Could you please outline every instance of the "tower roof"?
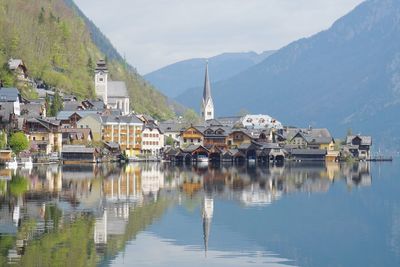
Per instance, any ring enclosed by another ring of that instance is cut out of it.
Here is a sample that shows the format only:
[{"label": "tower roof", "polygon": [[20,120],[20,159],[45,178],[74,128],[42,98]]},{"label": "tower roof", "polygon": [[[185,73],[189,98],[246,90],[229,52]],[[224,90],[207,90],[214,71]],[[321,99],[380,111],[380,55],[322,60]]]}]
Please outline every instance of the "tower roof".
[{"label": "tower roof", "polygon": [[99,71],[108,71],[107,64],[106,66],[106,61],[103,59],[102,59],[97,62],[96,69],[94,70]]},{"label": "tower roof", "polygon": [[205,77],[204,87],[203,96],[203,102],[205,103],[209,102],[207,101],[212,98],[211,93],[211,88],[209,79],[208,68],[208,60],[206,64]]}]

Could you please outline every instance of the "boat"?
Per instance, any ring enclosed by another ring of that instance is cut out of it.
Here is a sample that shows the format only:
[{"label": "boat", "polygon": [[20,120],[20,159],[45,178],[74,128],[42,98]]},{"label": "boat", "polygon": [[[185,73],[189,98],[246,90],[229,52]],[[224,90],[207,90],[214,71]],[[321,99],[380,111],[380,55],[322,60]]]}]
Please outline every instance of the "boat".
[{"label": "boat", "polygon": [[209,160],[209,158],[208,157],[203,155],[199,155],[197,158],[197,162],[208,162]]},{"label": "boat", "polygon": [[49,157],[49,162],[59,162],[60,160],[60,158],[57,152],[53,152]]},{"label": "boat", "polygon": [[6,162],[6,168],[9,169],[17,169],[18,165],[18,163],[15,157],[10,161]]},{"label": "boat", "polygon": [[28,169],[32,169],[33,165],[32,158],[30,157],[26,158],[21,158],[21,163],[23,168]]}]

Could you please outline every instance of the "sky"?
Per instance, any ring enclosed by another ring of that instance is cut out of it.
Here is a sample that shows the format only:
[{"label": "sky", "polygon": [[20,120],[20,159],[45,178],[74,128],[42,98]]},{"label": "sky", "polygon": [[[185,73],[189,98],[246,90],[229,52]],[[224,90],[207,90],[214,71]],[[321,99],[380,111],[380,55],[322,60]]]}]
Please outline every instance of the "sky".
[{"label": "sky", "polygon": [[238,52],[276,50],[298,39],[310,36],[322,30],[328,29],[334,21],[346,14],[364,0],[111,0],[75,0],[76,3],[87,16],[97,25],[129,63],[137,69],[140,74],[145,74],[170,64],[183,60],[193,58],[208,58],[226,52]]}]

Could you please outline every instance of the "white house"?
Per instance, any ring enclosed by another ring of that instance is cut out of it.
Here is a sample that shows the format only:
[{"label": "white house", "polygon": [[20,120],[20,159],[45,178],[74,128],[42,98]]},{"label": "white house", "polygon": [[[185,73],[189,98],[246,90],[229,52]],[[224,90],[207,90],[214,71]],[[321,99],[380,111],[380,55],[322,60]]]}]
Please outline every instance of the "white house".
[{"label": "white house", "polygon": [[261,129],[266,128],[283,129],[282,123],[268,115],[258,114],[260,115],[247,115],[242,118],[241,121],[244,127],[248,128]]},{"label": "white house", "polygon": [[143,127],[142,136],[142,143],[141,150],[142,148],[142,153],[154,155],[160,155],[164,146],[164,135],[160,128],[153,124],[148,124]]}]

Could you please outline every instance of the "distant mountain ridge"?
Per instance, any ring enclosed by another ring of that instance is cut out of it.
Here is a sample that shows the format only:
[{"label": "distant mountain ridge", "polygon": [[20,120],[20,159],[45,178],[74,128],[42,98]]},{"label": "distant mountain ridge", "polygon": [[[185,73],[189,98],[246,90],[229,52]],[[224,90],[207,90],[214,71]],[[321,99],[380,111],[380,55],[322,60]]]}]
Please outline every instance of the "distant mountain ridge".
[{"label": "distant mountain ridge", "polygon": [[[227,80],[212,84],[216,113],[220,115],[236,114],[243,107],[254,113],[268,113],[285,123],[303,126],[320,126],[329,127],[336,136],[343,136],[347,128],[351,128],[355,131],[374,135],[377,146],[390,143],[400,148],[400,139],[398,135],[400,123],[397,117],[400,111],[400,0],[367,0],[361,4],[348,14],[334,23],[332,27],[309,38],[301,39],[286,46],[256,65]],[[176,98],[179,102],[198,110],[201,97],[201,88],[196,88],[185,92]]]},{"label": "distant mountain ridge", "polygon": [[202,85],[204,77],[205,62],[208,60],[209,64],[210,74],[212,72],[211,81],[215,82],[227,79],[256,64],[257,64],[275,52],[273,51],[265,51],[265,52],[258,54],[254,52],[232,53],[225,53],[209,58],[198,58],[185,60],[169,65],[145,75],[144,78],[159,89],[163,93],[168,96],[173,98],[184,92],[186,89]]}]

